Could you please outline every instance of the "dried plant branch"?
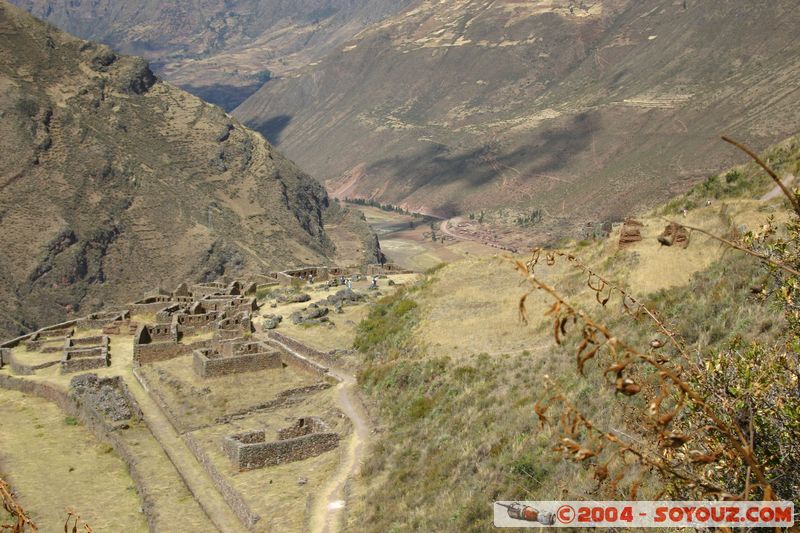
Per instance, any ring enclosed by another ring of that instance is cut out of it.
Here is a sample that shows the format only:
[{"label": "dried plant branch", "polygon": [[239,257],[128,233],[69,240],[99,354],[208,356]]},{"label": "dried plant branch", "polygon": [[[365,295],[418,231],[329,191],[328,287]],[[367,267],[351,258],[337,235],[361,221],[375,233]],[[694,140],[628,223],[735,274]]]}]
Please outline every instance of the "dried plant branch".
[{"label": "dried plant branch", "polygon": [[800,215],[800,200],[785,186],[781,180],[773,170],[761,160],[759,156],[746,146],[726,136],[722,136],[721,139],[726,142],[736,147],[744,152],[749,156],[760,166],[765,170],[789,200],[796,214]]},{"label": "dried plant branch", "polygon": [[[547,378],[547,393],[534,406],[534,412],[543,428],[547,424],[561,435],[554,448],[570,460],[592,467],[598,484],[594,492],[603,488],[635,499],[648,471],[672,480],[663,490],[714,496],[724,500],[757,498],[766,501],[777,499],[776,488],[789,495],[793,486],[782,479],[787,474],[776,471],[776,455],[758,441],[773,438],[784,454],[791,436],[794,407],[787,407],[774,397],[762,409],[749,402],[749,417],[743,409],[741,387],[765,398],[773,378],[768,372],[757,375],[751,388],[749,366],[730,375],[729,361],[760,364],[763,358],[757,343],[742,348],[737,340],[728,350],[710,357],[703,365],[688,355],[684,342],[655,313],[627,291],[590,269],[571,254],[536,248],[529,262],[513,261],[531,287],[519,303],[520,317],[527,319],[526,300],[533,292],[544,291],[553,304],[545,314],[552,320],[552,335],[558,345],[569,346],[574,340],[577,371],[582,375],[602,360],[599,377],[608,379],[618,395],[644,397],[645,404],[640,401],[629,404],[636,412],[641,438],[605,430],[582,414],[555,382]],[[671,342],[683,359],[666,357],[657,350],[665,345],[661,338],[652,339],[648,350],[641,351],[614,335],[610,328],[568,302],[556,289],[536,278],[535,267],[542,258],[551,266],[561,257],[588,276],[585,285],[604,308],[616,293],[621,294],[624,313],[637,320],[647,314],[657,330]],[[779,256],[774,258],[696,227],[665,221],[696,231],[755,258],[791,276],[783,285],[782,301],[795,328],[800,321],[793,299],[800,271],[795,268],[797,250],[779,239],[772,248]],[[791,194],[772,171],[752,151],[732,140],[723,138],[748,153],[779,184],[800,216],[800,195]],[[761,418],[776,418],[780,428],[790,428],[776,436],[761,427]],[[780,351],[771,350],[773,364],[790,371]],[[796,240],[800,225],[796,220],[789,228],[790,238]],[[777,464],[798,464],[795,455],[777,460]],[[638,470],[632,483],[627,473],[633,464]],[[559,415],[548,415],[548,409],[557,403]],[[619,485],[627,477],[626,490]]]},{"label": "dried plant branch", "polygon": [[[642,387],[631,379],[623,376],[626,368],[637,361],[648,365],[657,370],[661,383],[672,383],[681,399],[677,408],[661,417],[660,431],[661,447],[667,449],[681,446],[691,440],[689,436],[673,431],[667,431],[667,427],[682,407],[683,397],[690,399],[699,412],[710,422],[709,428],[718,433],[733,450],[733,454],[747,466],[756,478],[758,486],[764,490],[765,500],[773,493],[763,467],[756,458],[748,439],[738,427],[725,422],[710,404],[679,375],[680,369],[672,369],[662,360],[641,352],[618,338],[605,326],[595,321],[565,300],[554,288],[536,278],[522,262],[516,261],[517,268],[535,289],[545,291],[555,302],[547,314],[554,317],[554,337],[559,344],[566,334],[566,324],[582,322],[583,340],[578,350],[578,366],[580,371],[587,359],[582,353],[588,344],[598,345],[607,349],[618,361],[606,370],[606,374],[610,372],[616,373],[616,392],[629,396],[637,395]],[[648,456],[610,433],[601,432],[606,440],[620,446],[623,453],[632,453],[642,463],[682,480],[710,490],[709,484],[703,480],[691,479],[671,466]],[[576,433],[575,422],[569,428],[562,417],[562,425],[568,438],[557,448],[571,453],[578,461],[597,455],[568,437]],[[590,430],[599,431],[587,420],[578,414],[582,426]],[[543,409],[535,410],[544,424]],[[553,257],[547,260],[552,265]],[[524,309],[524,301],[519,306]]]},{"label": "dried plant branch", "polygon": [[0,496],[3,506],[16,520],[16,524],[4,524],[0,525],[0,531],[9,531],[13,533],[37,533],[37,528],[33,521],[32,522],[23,509],[13,496],[9,485],[2,479],[0,479]]},{"label": "dried plant branch", "polygon": [[[557,251],[547,251],[547,261],[549,265],[554,264],[556,256],[566,258],[572,265],[590,276],[596,278],[606,286],[601,287],[600,291],[589,285],[596,292],[598,303],[604,306],[609,302],[613,290],[622,295],[625,307],[629,309],[626,300],[639,310],[645,313],[655,325],[659,332],[666,336],[686,361],[691,361],[683,341],[676,336],[653,311],[640,300],[631,294],[629,290],[614,283],[605,278],[589,267],[573,254]],[[537,248],[532,251],[532,258],[527,264],[529,272],[533,274],[533,270],[543,249]],[[609,294],[601,301],[599,292],[608,286]]]}]

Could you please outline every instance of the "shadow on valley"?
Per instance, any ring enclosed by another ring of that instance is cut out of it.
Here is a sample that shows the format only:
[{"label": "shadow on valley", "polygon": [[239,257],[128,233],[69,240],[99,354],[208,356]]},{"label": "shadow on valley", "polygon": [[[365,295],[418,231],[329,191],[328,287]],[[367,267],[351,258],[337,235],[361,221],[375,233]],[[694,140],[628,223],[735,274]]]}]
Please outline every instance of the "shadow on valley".
[{"label": "shadow on valley", "polygon": [[219,106],[227,112],[231,112],[259,89],[264,84],[259,83],[244,86],[230,85],[218,85],[202,86],[182,85],[181,88],[208,102]]},{"label": "shadow on valley", "polygon": [[277,146],[280,144],[281,136],[284,130],[292,122],[292,117],[288,115],[277,115],[261,122],[251,121],[245,124],[250,128],[255,130],[262,134],[272,145]]},{"label": "shadow on valley", "polygon": [[433,144],[420,149],[409,156],[395,156],[375,162],[368,169],[369,174],[383,177],[390,176],[406,176],[410,181],[407,185],[411,191],[427,185],[445,185],[458,181],[475,188],[489,184],[511,168],[527,176],[557,172],[567,167],[573,158],[589,147],[593,135],[600,130],[600,116],[595,113],[582,113],[568,119],[566,124],[535,133],[531,138],[522,140],[522,145],[506,152],[500,142],[489,142],[469,151],[456,153],[445,144]]}]

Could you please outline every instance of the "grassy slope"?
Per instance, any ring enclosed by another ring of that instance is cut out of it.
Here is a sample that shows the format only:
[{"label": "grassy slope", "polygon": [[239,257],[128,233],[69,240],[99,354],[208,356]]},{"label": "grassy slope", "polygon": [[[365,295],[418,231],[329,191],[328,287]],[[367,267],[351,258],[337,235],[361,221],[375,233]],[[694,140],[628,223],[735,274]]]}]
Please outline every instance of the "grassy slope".
[{"label": "grassy slope", "polygon": [[[550,375],[591,418],[629,432],[624,402],[616,400],[599,377],[580,378],[575,370],[573,351],[554,345],[549,321],[541,316],[547,302],[541,294],[529,297],[531,324],[525,328],[516,321],[516,300],[525,292],[511,266],[498,261],[472,260],[446,266],[409,291],[383,301],[362,324],[355,346],[366,354],[358,380],[383,424],[355,488],[349,526],[352,531],[481,531],[489,529],[493,499],[577,499],[615,495],[595,492],[598,484],[581,469],[558,459],[550,429],[539,429],[532,407],[542,394],[544,374]],[[743,224],[752,227],[772,212],[782,212],[778,202],[766,203],[753,200],[770,188],[770,182],[748,165],[738,168],[736,180],[711,179],[661,209],[644,217],[646,240],[620,252],[614,242],[573,243],[567,247],[605,275],[626,285],[657,309],[698,355],[724,346],[737,336],[766,339],[782,330],[782,319],[772,308],[751,298],[749,289],[764,273],[755,261],[694,235],[689,249],[662,248],[652,242],[665,223],[657,215],[690,208],[686,220],[722,235]],[[540,266],[536,274],[546,278],[592,315],[603,319],[616,334],[642,347],[654,336],[647,324],[623,318],[615,301],[601,309],[584,289],[586,277],[557,263],[554,267]],[[781,175],[798,171],[797,139],[791,139],[771,151],[768,156]],[[658,486],[650,482],[640,497],[656,495]],[[704,207],[707,198],[716,198],[711,207]]]},{"label": "grassy slope", "polygon": [[[68,417],[55,405],[40,398],[29,397],[15,391],[1,390],[0,410],[4,426],[15,428],[0,434],[0,444],[3,450],[0,468],[19,495],[19,502],[41,531],[60,531],[67,516],[66,508],[73,510],[96,531],[122,531],[139,532],[148,531],[134,484],[123,463],[108,444],[98,442],[87,429]],[[5,513],[0,512],[0,524],[7,522]]]}]

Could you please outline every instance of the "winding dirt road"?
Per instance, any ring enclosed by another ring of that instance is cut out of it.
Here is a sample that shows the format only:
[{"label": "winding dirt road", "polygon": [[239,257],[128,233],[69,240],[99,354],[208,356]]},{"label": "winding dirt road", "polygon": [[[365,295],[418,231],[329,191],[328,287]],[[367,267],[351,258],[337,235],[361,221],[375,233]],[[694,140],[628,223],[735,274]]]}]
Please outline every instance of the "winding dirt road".
[{"label": "winding dirt road", "polygon": [[[357,394],[357,384],[354,376],[340,369],[329,368],[329,374],[339,380],[336,390],[337,405],[353,424],[353,430],[342,453],[342,459],[335,475],[330,478],[320,492],[314,499],[308,530],[313,533],[333,533],[341,530],[341,521],[346,503],[346,484],[357,472],[362,460],[370,432],[370,427],[366,412]],[[274,338],[270,340],[288,351],[309,359],[308,355],[302,355]],[[324,364],[321,360],[316,363]]]},{"label": "winding dirt road", "polygon": [[466,235],[456,233],[450,229],[451,224],[457,226],[463,219],[457,216],[443,221],[440,226],[440,231],[457,240],[467,240],[479,243],[483,245],[514,253],[517,253],[516,249],[488,239],[481,239]]}]

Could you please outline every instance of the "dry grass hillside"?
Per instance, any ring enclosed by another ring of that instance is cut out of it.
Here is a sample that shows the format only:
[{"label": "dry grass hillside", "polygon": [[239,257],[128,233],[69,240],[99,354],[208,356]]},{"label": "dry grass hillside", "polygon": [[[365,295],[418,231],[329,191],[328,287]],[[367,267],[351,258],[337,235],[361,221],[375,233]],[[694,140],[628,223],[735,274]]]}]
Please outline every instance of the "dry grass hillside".
[{"label": "dry grass hillside", "polygon": [[206,280],[227,274],[243,274],[293,265],[326,262],[335,249],[323,228],[323,211],[329,206],[326,190],[263,140],[218,108],[155,78],[143,59],[115,55],[108,47],[76,39],[4,2],[0,6],[0,150],[4,155],[0,163],[0,332],[9,334],[61,320],[68,316],[131,300],[146,290],[172,286],[186,279]]},{"label": "dry grass hillside", "polygon": [[[560,440],[557,413],[547,412],[554,424],[540,425],[533,406],[555,392],[547,387],[548,382],[593,421],[635,442],[643,428],[635,413],[638,404],[614,393],[613,380],[602,375],[603,362],[590,362],[602,371],[580,375],[575,364],[575,333],[561,346],[553,340],[553,317],[544,315],[554,303],[544,291],[533,291],[526,300],[528,323],[520,321],[519,300],[531,287],[520,276],[511,256],[463,260],[432,270],[422,282],[377,304],[359,327],[354,346],[363,353],[359,381],[380,426],[353,492],[349,526],[357,531],[487,531],[492,519],[492,500],[620,499],[628,494],[621,488],[638,484],[640,499],[656,498],[667,486],[662,478],[637,470],[633,459],[621,471],[625,475],[611,484],[553,450]],[[781,340],[787,325],[779,309],[753,292],[769,275],[757,260],[728,248],[698,232],[691,233],[688,247],[662,246],[657,239],[669,218],[731,239],[761,227],[770,216],[778,227],[789,219],[785,199],[770,195],[771,181],[752,164],[728,171],[726,180],[714,176],[668,204],[640,215],[642,240],[620,248],[618,227],[608,239],[563,243],[562,250],[638,298],[657,313],[672,332],[685,342],[688,353],[702,361],[746,339],[770,345]],[[587,273],[563,257],[549,265],[543,253],[534,274],[631,345],[646,347],[657,334],[647,318],[630,319],[617,294],[604,307],[587,286]],[[767,156],[784,180],[800,170],[798,139],[794,137],[772,149]],[[797,478],[787,479],[782,497],[797,500]]]},{"label": "dry grass hillside", "polygon": [[719,133],[731,134],[760,149],[795,133],[798,120],[798,44],[793,30],[799,19],[794,1],[757,3],[741,0],[725,2],[604,0],[584,3],[565,0],[508,1],[450,0],[421,2],[369,28],[318,63],[261,88],[235,111],[236,116],[275,139],[291,158],[325,183],[334,196],[373,198],[415,211],[451,216],[495,206],[544,209],[547,221],[560,217],[571,222],[618,220],[639,209],[665,200],[707,175],[733,164],[735,152],[716,143]]}]

